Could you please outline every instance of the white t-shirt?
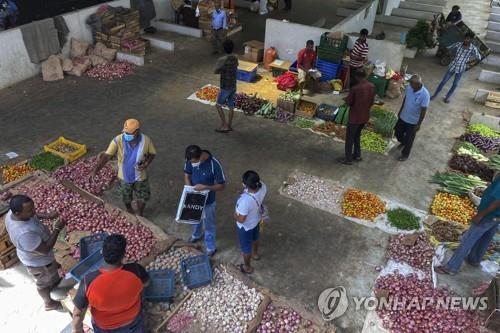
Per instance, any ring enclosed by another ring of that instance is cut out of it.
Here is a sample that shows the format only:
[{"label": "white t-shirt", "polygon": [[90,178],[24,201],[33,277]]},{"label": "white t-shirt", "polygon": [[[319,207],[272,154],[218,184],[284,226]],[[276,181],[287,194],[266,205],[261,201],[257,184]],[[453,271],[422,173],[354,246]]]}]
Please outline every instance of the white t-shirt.
[{"label": "white t-shirt", "polygon": [[237,226],[240,228],[244,228],[246,231],[254,229],[259,223],[261,219],[261,215],[260,208],[262,204],[267,193],[267,189],[266,185],[262,182],[262,186],[258,192],[254,193],[249,193],[247,189],[241,194],[237,202],[236,207],[236,212],[240,215],[246,216],[246,219],[244,223],[237,222]]}]

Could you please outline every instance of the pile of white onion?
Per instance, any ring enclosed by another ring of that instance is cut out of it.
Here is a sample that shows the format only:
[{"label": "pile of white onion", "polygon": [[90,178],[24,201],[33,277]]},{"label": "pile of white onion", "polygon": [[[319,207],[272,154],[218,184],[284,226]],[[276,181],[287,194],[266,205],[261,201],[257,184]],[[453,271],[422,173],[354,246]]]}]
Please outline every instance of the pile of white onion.
[{"label": "pile of white onion", "polygon": [[258,307],[263,299],[263,295],[255,289],[247,287],[244,283],[225,271],[216,268],[214,274],[214,281],[208,286],[194,290],[193,294],[182,306],[181,311],[190,314],[202,323],[201,331],[207,331],[234,333],[246,333],[247,323],[256,316]]},{"label": "pile of white onion", "polygon": [[381,309],[377,309],[377,313],[382,320],[384,328],[388,329],[392,332],[405,333],[420,333],[424,332],[433,333],[438,333],[479,332],[479,321],[477,313],[470,311],[466,311],[460,308],[454,309],[448,309],[438,306],[438,300],[444,297],[453,296],[453,292],[440,288],[434,289],[430,277],[420,279],[414,274],[405,276],[396,271],[394,274],[383,276],[378,278],[375,284],[375,290],[383,290],[387,291],[389,300],[396,298],[402,303],[396,305],[396,301],[392,302],[390,307],[385,307]]},{"label": "pile of white onion", "polygon": [[146,268],[148,270],[156,270],[169,269],[173,270],[178,274],[180,274],[180,261],[186,258],[193,256],[186,248],[181,247],[179,248],[172,248],[165,252],[157,256]]},{"label": "pile of white onion", "polygon": [[103,166],[99,171],[95,177],[90,177],[91,172],[93,171],[97,163],[97,158],[95,157],[86,159],[82,159],[73,163],[63,166],[54,171],[52,175],[56,180],[69,180],[83,189],[95,195],[99,195],[110,186],[110,184],[117,175],[117,172],[109,163]]},{"label": "pile of white onion", "polygon": [[418,233],[415,245],[408,245],[404,244],[404,239],[410,236],[404,235],[399,235],[392,237],[390,241],[388,254],[389,258],[397,262],[403,262],[413,267],[426,271],[430,270],[432,261],[435,251],[429,240],[428,236],[424,233]]},{"label": "pile of white onion", "polygon": [[[75,230],[80,231],[90,231],[93,233],[100,233],[105,232],[109,234],[117,233],[124,235],[127,240],[127,246],[126,259],[130,261],[137,261],[148,255],[155,241],[151,230],[143,225],[130,223],[116,208],[109,212],[103,207],[84,199],[78,194],[73,192],[60,184],[48,184],[42,183],[33,187],[21,186],[18,191],[26,194],[34,200],[37,212],[45,213],[56,211],[63,218],[67,221],[67,233]],[[50,226],[51,221],[47,221]]]},{"label": "pile of white onion", "polygon": [[271,302],[266,309],[263,315],[261,323],[257,329],[257,333],[273,333],[277,332],[279,333],[283,332],[290,333],[298,332],[309,333],[313,333],[317,331],[312,326],[312,322],[308,320],[306,321],[295,311],[283,308],[278,308]]}]

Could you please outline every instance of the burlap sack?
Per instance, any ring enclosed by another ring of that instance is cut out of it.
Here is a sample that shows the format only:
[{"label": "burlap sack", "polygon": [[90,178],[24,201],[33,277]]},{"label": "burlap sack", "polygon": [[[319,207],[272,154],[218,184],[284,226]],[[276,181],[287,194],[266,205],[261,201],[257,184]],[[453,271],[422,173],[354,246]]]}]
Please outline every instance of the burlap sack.
[{"label": "burlap sack", "polygon": [[394,80],[391,79],[388,84],[388,87],[386,92],[386,96],[391,99],[395,99],[400,97],[401,95],[401,87],[403,86],[403,82],[401,79],[400,81]]},{"label": "burlap sack", "polygon": [[91,65],[91,61],[89,57],[85,56],[86,57],[81,57],[73,59],[73,67],[71,71],[68,74],[74,75],[80,77],[89,69]]},{"label": "burlap sack", "polygon": [[64,59],[62,64],[63,72],[70,72],[73,68],[73,63],[71,59]]},{"label": "burlap sack", "polygon": [[55,81],[64,79],[64,74],[63,72],[61,59],[57,56],[53,55],[51,55],[46,61],[42,62],[42,76],[44,81]]},{"label": "burlap sack", "polygon": [[101,57],[108,61],[113,61],[116,57],[117,50],[111,48],[107,48],[103,43],[98,42],[95,46],[93,51],[94,55],[100,56]]},{"label": "burlap sack", "polygon": [[102,57],[95,55],[90,55],[89,58],[90,58],[92,67],[97,66],[97,65],[107,63],[107,60]]},{"label": "burlap sack", "polygon": [[75,39],[72,38],[71,41],[70,57],[72,58],[85,56],[90,45],[89,43]]}]

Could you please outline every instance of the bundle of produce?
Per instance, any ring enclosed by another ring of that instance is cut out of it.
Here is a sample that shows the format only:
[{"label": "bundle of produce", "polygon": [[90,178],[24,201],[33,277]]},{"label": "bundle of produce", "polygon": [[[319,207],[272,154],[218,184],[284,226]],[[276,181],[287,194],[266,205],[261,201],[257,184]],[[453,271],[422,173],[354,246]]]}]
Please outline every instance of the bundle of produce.
[{"label": "bundle of produce", "polygon": [[191,251],[184,247],[178,248],[172,248],[165,252],[157,256],[146,268],[148,270],[162,270],[167,269],[174,270],[178,274],[180,274],[180,262],[184,259],[188,258],[194,255]]},{"label": "bundle of produce", "polygon": [[477,186],[482,186],[486,185],[486,182],[482,181],[479,177],[471,175],[466,176],[458,173],[446,172],[448,173],[440,173],[438,172],[431,178],[430,183],[434,183],[440,185],[443,192],[445,192],[461,196],[465,195],[471,190]]},{"label": "bundle of produce", "polygon": [[379,197],[372,193],[358,190],[354,189],[349,189],[345,192],[342,204],[342,213],[346,216],[372,221],[379,215],[385,213],[385,204]]},{"label": "bundle of produce", "polygon": [[295,115],[294,114],[283,110],[279,108],[277,108],[276,113],[276,120],[281,123],[286,123],[294,120],[295,119]]},{"label": "bundle of produce", "polygon": [[244,113],[246,115],[252,115],[258,112],[264,105],[268,103],[269,102],[264,99],[260,98],[255,94],[253,95],[245,95],[241,100],[239,107]]},{"label": "bundle of produce", "polygon": [[312,326],[312,322],[308,320],[304,320],[296,311],[289,309],[275,306],[273,303],[270,303],[263,314],[262,321],[258,327],[256,333],[266,333],[283,332],[292,333],[296,332],[307,333],[313,333],[317,332]]},{"label": "bundle of produce", "polygon": [[447,221],[439,220],[434,222],[430,227],[431,234],[440,242],[458,242],[465,228],[460,228],[458,224],[454,224]]},{"label": "bundle of produce", "polygon": [[487,164],[490,168],[496,171],[500,171],[500,155],[496,154],[498,155],[494,155],[489,158],[489,162]]},{"label": "bundle of produce", "polygon": [[241,106],[242,102],[248,98],[248,95],[245,93],[236,93],[235,98],[235,106],[236,108],[241,109]]},{"label": "bundle of produce", "polygon": [[133,64],[126,62],[108,62],[110,63],[99,64],[85,72],[88,77],[93,78],[100,80],[104,80],[109,81],[122,78],[133,74],[135,70],[136,66]]},{"label": "bundle of produce", "polygon": [[460,155],[466,155],[470,156],[476,160],[480,162],[486,162],[490,160],[482,154],[474,152],[462,147],[458,149],[457,150],[457,154]]},{"label": "bundle of produce", "polygon": [[[23,193],[31,197],[35,203],[37,212],[46,213],[55,211],[68,222],[66,229],[68,233],[75,230],[80,231],[90,231],[93,233],[123,234],[127,240],[126,257],[127,261],[137,261],[148,255],[155,241],[151,230],[141,224],[137,224],[129,223],[125,217],[117,210],[108,211],[102,206],[86,200],[76,193],[59,184],[47,184],[43,183],[35,186],[21,185],[18,190]],[[50,226],[52,221],[44,221]]]},{"label": "bundle of produce", "polygon": [[69,180],[81,188],[95,195],[99,195],[110,186],[111,183],[117,175],[117,171],[109,164],[104,165],[94,178],[90,176],[91,173],[97,164],[97,157],[91,157],[93,158],[83,159],[59,168],[51,175],[58,180]]},{"label": "bundle of produce", "polygon": [[500,132],[494,130],[483,124],[478,123],[474,123],[469,125],[466,130],[466,133],[475,133],[480,135],[484,137],[496,139],[494,138],[500,138]]},{"label": "bundle of produce", "polygon": [[463,148],[471,152],[480,154],[481,152],[482,151],[475,146],[475,145],[470,142],[464,141],[462,141],[457,148],[457,150],[461,148]]},{"label": "bundle of produce", "polygon": [[315,121],[299,117],[298,117],[294,120],[293,125],[296,127],[304,129],[311,128],[312,128],[316,125]]},{"label": "bundle of produce", "polygon": [[277,82],[277,85],[278,89],[285,91],[291,90],[296,88],[298,83],[297,80],[296,76],[292,73],[291,72],[287,72],[275,78],[274,82]]},{"label": "bundle of produce", "polygon": [[420,228],[420,218],[410,211],[406,209],[400,208],[395,208],[397,209],[392,209],[387,212],[388,222],[393,226],[399,229],[404,230],[414,230]]},{"label": "bundle of produce", "polygon": [[379,114],[378,111],[376,117],[374,114],[371,123],[375,131],[383,136],[388,137],[392,137],[395,125],[396,125],[398,118],[394,113],[385,111]]},{"label": "bundle of produce", "polygon": [[270,102],[268,102],[262,106],[260,110],[255,113],[256,114],[268,119],[276,119],[276,110],[272,103]]},{"label": "bundle of produce", "polygon": [[185,313],[193,316],[204,326],[199,330],[202,332],[207,331],[233,333],[242,333],[246,332],[248,322],[255,318],[257,311],[259,305],[264,298],[262,294],[255,289],[249,287],[229,273],[216,267],[213,282],[208,286],[194,290],[192,295],[188,298],[179,311],[179,313]]},{"label": "bundle of produce", "polygon": [[381,106],[377,105],[373,105],[370,110],[370,117],[375,119],[376,118],[382,117],[388,112]]},{"label": "bundle of produce", "polygon": [[48,152],[43,152],[36,155],[31,158],[29,162],[29,165],[34,168],[40,170],[52,171],[59,167],[59,166],[64,165],[64,159]]},{"label": "bundle of produce", "polygon": [[404,275],[397,272],[395,273],[379,277],[375,283],[375,294],[381,291],[386,292],[385,299],[389,304],[377,308],[377,313],[382,321],[383,327],[391,332],[406,333],[421,333],[425,332],[434,333],[479,332],[480,327],[480,320],[477,312],[463,310],[462,306],[450,306],[450,300],[454,295],[452,291],[442,288],[434,288],[430,276],[420,280],[415,274]]},{"label": "bundle of produce", "polygon": [[291,102],[298,102],[296,101],[300,100],[300,93],[297,91],[287,90],[287,91],[279,96],[279,100],[280,99]]},{"label": "bundle of produce", "polygon": [[460,138],[463,140],[469,142],[473,144],[482,151],[484,152],[488,152],[497,151],[500,147],[500,138],[488,138],[476,133],[467,133],[469,134],[465,134]]},{"label": "bundle of produce", "polygon": [[466,225],[470,222],[471,218],[476,214],[476,209],[474,205],[470,199],[466,197],[460,197],[460,196],[448,193],[437,193],[434,198],[431,207],[431,213],[443,219],[453,221]]},{"label": "bundle of produce", "polygon": [[475,175],[489,182],[492,178],[494,173],[487,165],[476,160],[468,155],[456,155],[449,161],[449,165],[452,169],[463,172],[463,173]]},{"label": "bundle of produce", "polygon": [[405,263],[415,268],[428,272],[431,268],[432,259],[435,251],[429,240],[428,236],[424,232],[411,235],[399,235],[391,237],[388,252],[388,257],[397,262]]},{"label": "bundle of produce", "polygon": [[377,133],[368,130],[364,130],[362,131],[361,140],[361,146],[362,150],[374,152],[379,153],[383,153],[386,151],[387,147],[387,143],[381,135]]},{"label": "bundle of produce", "polygon": [[55,150],[58,152],[65,154],[70,154],[76,151],[78,148],[70,144],[69,144],[61,142],[58,143],[51,148]]},{"label": "bundle of produce", "polygon": [[26,164],[19,164],[7,165],[1,166],[3,182],[4,184],[12,182],[21,178],[35,171],[35,169],[31,166],[25,163]]},{"label": "bundle of produce", "polygon": [[219,93],[219,88],[214,86],[206,86],[196,91],[195,95],[198,99],[207,101],[215,103],[217,99],[217,97]]}]

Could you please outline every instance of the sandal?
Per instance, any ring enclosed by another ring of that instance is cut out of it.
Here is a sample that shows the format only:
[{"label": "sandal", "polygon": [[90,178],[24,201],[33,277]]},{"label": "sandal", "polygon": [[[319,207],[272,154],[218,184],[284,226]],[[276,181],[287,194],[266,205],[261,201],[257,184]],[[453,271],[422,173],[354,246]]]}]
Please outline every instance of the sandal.
[{"label": "sandal", "polygon": [[217,132],[220,133],[229,133],[230,130],[228,129],[218,128],[214,130]]},{"label": "sandal", "polygon": [[451,271],[444,266],[438,266],[434,268],[434,271],[439,274],[445,274],[453,276],[457,273]]},{"label": "sandal", "polygon": [[239,267],[240,271],[245,274],[249,275],[253,273],[254,271],[254,270],[252,267],[250,270],[246,270],[244,266],[244,264],[240,264]]}]

